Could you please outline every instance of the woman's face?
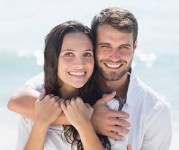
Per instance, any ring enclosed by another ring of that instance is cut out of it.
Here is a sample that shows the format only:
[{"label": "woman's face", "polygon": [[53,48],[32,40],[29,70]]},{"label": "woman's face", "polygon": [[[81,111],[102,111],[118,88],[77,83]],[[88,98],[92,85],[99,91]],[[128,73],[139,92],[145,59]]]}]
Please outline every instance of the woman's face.
[{"label": "woman's face", "polygon": [[64,37],[61,49],[58,60],[58,77],[60,81],[61,87],[67,89],[65,90],[76,88],[81,88],[88,80],[92,74],[94,66],[94,59],[93,46],[91,41],[88,36],[82,33],[78,32],[74,33],[67,33]]}]

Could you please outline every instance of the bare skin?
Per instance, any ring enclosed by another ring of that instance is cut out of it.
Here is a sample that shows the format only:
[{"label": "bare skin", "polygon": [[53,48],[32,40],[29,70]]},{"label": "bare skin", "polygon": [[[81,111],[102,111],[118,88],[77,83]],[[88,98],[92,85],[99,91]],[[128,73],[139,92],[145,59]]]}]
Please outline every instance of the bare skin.
[{"label": "bare skin", "polygon": [[[30,149],[37,150],[43,150],[44,148],[45,139],[47,130],[50,124],[55,121],[58,116],[62,113],[62,111],[61,107],[59,107],[58,97],[52,96],[54,95],[49,95],[45,96],[45,92],[42,92],[41,96],[40,97],[36,102],[35,108],[36,110],[34,123],[32,127],[31,134],[30,132],[29,138],[25,146],[24,150],[32,150]],[[41,100],[42,98],[43,96],[43,100]]]},{"label": "bare skin", "polygon": [[[126,113],[121,111],[119,112],[113,111],[106,107],[106,103],[112,98],[110,96],[114,95],[115,92],[109,95],[104,97],[96,102],[96,104],[92,107],[94,108],[94,112],[92,118],[92,122],[94,127],[97,132],[103,135],[108,135],[108,137],[110,137],[114,139],[121,140],[124,138],[122,135],[116,134],[116,132],[124,134],[128,134],[129,130],[126,128],[130,127],[130,123],[125,120],[129,118],[129,114]],[[114,126],[115,123],[118,126]],[[116,119],[116,118],[120,118],[121,119]],[[100,121],[101,123],[101,124],[99,123]],[[114,132],[111,132],[112,131]]]},{"label": "bare skin", "polygon": [[[115,132],[121,133],[123,134],[127,134],[128,133],[128,129],[127,129],[130,125],[130,123],[125,120],[125,119],[129,118],[129,114],[128,114],[124,112],[117,112],[109,109],[106,105],[106,103],[114,97],[116,93],[115,92],[105,96],[96,102],[96,104],[92,107],[94,108],[94,112],[92,116],[92,123],[95,130],[97,132],[103,135],[105,135],[111,138],[121,140],[119,139],[123,139],[123,136],[119,134],[115,134]],[[27,87],[20,89],[15,95],[11,97],[8,103],[8,109],[9,109],[21,115],[31,119],[34,120],[35,118],[35,102],[38,98],[40,94],[40,92],[36,91],[29,87]],[[64,124],[69,125],[69,123],[64,114],[63,112],[53,123],[53,124],[66,125]],[[114,126],[114,124],[118,125],[119,126]],[[116,119],[116,118],[120,118],[121,119]],[[115,131],[114,132],[110,132],[113,131]],[[105,113],[106,115],[103,114]]]},{"label": "bare skin", "polygon": [[[78,131],[84,148],[86,150],[102,150],[104,149],[97,136],[91,122],[91,118],[93,113],[93,108],[88,104],[84,104],[81,98],[77,97],[78,98],[73,98],[70,100],[65,101],[53,95],[49,95],[45,96],[45,92],[43,91],[39,97],[35,104],[35,108],[36,110],[34,123],[28,140],[25,146],[24,150],[32,150],[30,149],[39,150],[43,150],[44,148],[45,139],[47,130],[50,124],[52,124],[62,112],[63,111],[66,117],[70,124],[74,126]],[[127,145],[127,150],[132,150],[132,149],[131,145]],[[91,139],[90,141],[87,139]],[[94,147],[95,144],[95,149]]]},{"label": "bare skin", "polygon": [[[93,108],[89,105],[85,105],[82,100],[82,99],[78,97],[76,98],[72,98],[71,101],[69,100],[66,101],[61,103],[61,107],[66,117],[69,121],[77,130],[80,136],[83,146],[85,150],[102,150],[104,149],[98,137],[97,136],[95,131],[90,120],[93,113]],[[95,148],[94,146],[95,144]]]},{"label": "bare skin", "polygon": [[[34,123],[28,140],[25,147],[25,150],[31,150],[29,149],[39,150],[43,150],[45,141],[46,133],[49,126],[62,112],[62,109],[69,122],[69,123],[75,127],[79,133],[83,146],[85,150],[102,150],[104,149],[94,130],[90,120],[93,112],[93,108],[91,106],[87,105],[84,104],[81,98],[72,98],[71,100],[63,101],[58,99],[58,97],[52,95],[48,95],[46,96],[42,92],[41,96],[45,96],[41,101],[40,99],[36,101],[36,114]],[[58,106],[61,105],[61,107]]]},{"label": "bare skin", "polygon": [[[97,64],[103,74],[104,78],[100,77],[99,86],[105,90],[116,91],[122,95],[122,97],[125,97],[127,93],[128,82],[128,76],[126,72],[126,69],[130,68],[134,52],[137,46],[137,40],[134,44],[133,40],[132,33],[122,33],[115,29],[109,25],[103,25],[98,28],[97,33],[97,47],[96,52]],[[105,98],[98,100],[94,107],[94,113],[92,117],[92,123],[96,131],[111,138],[121,140],[123,134],[129,133],[127,128],[131,125],[124,119],[129,117],[129,115],[123,112],[119,112],[113,111],[107,108],[106,102],[113,98],[113,96],[109,96],[106,101]],[[32,89],[28,88],[28,91],[24,90],[21,91],[11,98],[8,104],[9,109],[22,115],[32,119],[34,118],[35,106],[35,102],[38,97],[37,91]],[[68,124],[67,120],[65,119],[64,115],[60,115],[54,123],[57,124]],[[113,134],[117,131],[119,134]],[[120,66],[116,68],[113,66]],[[106,77],[109,80],[105,80]]]},{"label": "bare skin", "polygon": [[[78,130],[80,135],[85,139],[85,137],[93,137],[96,139],[94,129],[98,132],[112,138],[116,139],[120,139],[124,138],[120,135],[112,134],[117,132],[127,134],[128,132],[129,123],[125,119],[129,117],[128,115],[123,112],[118,112],[110,110],[106,106],[106,102],[110,100],[115,96],[114,92],[104,97],[97,102],[94,107],[94,113],[92,119],[90,115],[90,111],[85,115],[82,114],[89,109],[85,109],[77,99],[77,105],[75,100],[67,101],[67,103],[58,106],[65,114],[70,123]],[[87,38],[81,47],[81,41],[85,40],[84,39],[84,35],[74,33],[70,33],[65,37],[69,36],[62,45],[61,52],[59,56],[58,67],[64,69],[58,69],[58,76],[63,83],[59,82],[63,88],[63,91],[60,91],[61,94],[68,93],[66,96],[62,95],[63,98],[68,99],[72,97],[77,97],[73,94],[78,92],[76,88],[82,87],[89,78],[92,73],[93,68],[94,64],[93,53],[93,47],[91,41]],[[123,40],[125,38],[129,36],[124,34],[124,38],[116,35],[115,33],[115,39],[108,35],[108,30],[105,30],[110,26],[101,26],[100,31],[98,27],[98,36],[101,34],[100,38],[97,36],[97,47],[96,52],[97,64],[100,70],[107,81],[105,85],[107,90],[111,86],[110,91],[115,91],[120,92],[119,83],[125,83],[127,78],[123,78],[123,82],[117,82],[114,84],[113,80],[119,80],[118,73],[126,70],[126,68],[130,67],[130,64],[133,54],[132,48],[130,43],[122,43],[122,46],[117,45],[119,41]],[[52,119],[44,123],[43,120],[38,118],[35,112],[35,102],[38,96],[31,91],[34,95],[33,97],[33,101],[29,102],[30,107],[31,110],[26,114],[25,110],[23,105],[26,104],[25,108],[29,108],[27,103],[25,103],[26,98],[22,98],[19,94],[22,102],[18,101],[18,106],[15,108],[18,112],[32,119],[35,119],[34,127],[30,136],[34,137],[28,139],[31,141],[35,140],[34,134],[35,134],[34,130],[37,130],[42,123],[43,129],[42,143],[44,142],[44,136],[46,132],[47,126],[53,123],[63,124],[63,119],[59,121],[57,117],[62,117],[61,113],[54,119],[52,114]],[[83,126],[78,126],[70,116],[74,114],[69,115],[67,111],[78,114],[81,111],[81,117],[77,118],[77,122],[83,123]],[[87,148],[92,149],[88,145],[87,139],[82,142],[86,150]],[[119,53],[118,49],[123,50],[124,47],[128,49],[125,53]],[[13,104],[8,104],[9,109],[13,110]],[[71,48],[68,47],[72,41],[75,41]],[[18,96],[12,99],[15,105],[16,104],[15,99],[17,100]],[[55,112],[50,111],[50,109],[47,109],[49,114],[53,113],[56,114]],[[119,56],[123,54],[123,59],[119,60]],[[103,48],[110,55],[105,55]],[[100,145],[97,145],[98,149],[102,149]],[[19,106],[24,109],[17,110]],[[46,99],[51,99],[48,94]],[[102,36],[103,31],[101,30],[107,31]],[[79,78],[78,79],[79,75],[86,78]],[[29,93],[28,97],[29,101],[31,99]],[[102,37],[106,37],[107,41],[102,38]],[[90,118],[93,123],[89,123]],[[90,134],[85,130],[90,130]],[[127,95],[123,92],[122,96]],[[87,136],[83,134],[87,132]],[[120,73],[119,75],[121,76],[124,75]],[[101,86],[104,91],[106,90]],[[128,90],[124,89],[124,92]],[[24,96],[28,96],[25,93]],[[98,144],[98,140],[95,140],[96,141]],[[110,27],[109,29],[113,31]],[[110,32],[113,36],[114,34]],[[131,38],[131,33],[129,37]],[[131,42],[130,40],[126,42]],[[50,102],[49,106],[52,104]],[[30,143],[28,141],[27,145]],[[78,80],[83,79],[85,80]]]}]

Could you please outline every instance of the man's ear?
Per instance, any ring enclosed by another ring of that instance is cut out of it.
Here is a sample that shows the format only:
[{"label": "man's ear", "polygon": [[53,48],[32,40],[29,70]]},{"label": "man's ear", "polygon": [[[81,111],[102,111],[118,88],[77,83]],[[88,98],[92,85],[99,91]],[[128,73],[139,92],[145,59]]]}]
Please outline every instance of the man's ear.
[{"label": "man's ear", "polygon": [[137,47],[138,43],[138,39],[136,39],[134,45],[134,51]]}]

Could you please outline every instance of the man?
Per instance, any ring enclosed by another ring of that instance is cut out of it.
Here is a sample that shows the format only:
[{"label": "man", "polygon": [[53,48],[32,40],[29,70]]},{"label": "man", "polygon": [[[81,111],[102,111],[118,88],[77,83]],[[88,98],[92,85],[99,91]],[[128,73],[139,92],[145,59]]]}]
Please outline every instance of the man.
[{"label": "man", "polygon": [[[116,91],[116,98],[126,102],[122,110],[123,111],[111,111],[105,104],[115,95],[112,94],[97,101],[94,107],[94,113],[92,119],[93,126],[97,132],[112,138],[120,140],[124,139],[128,141],[128,144],[132,144],[132,150],[168,150],[170,145],[172,133],[170,112],[168,107],[153,90],[142,82],[142,81],[135,77],[134,72],[131,66],[135,50],[137,46],[138,24],[133,14],[126,10],[119,8],[108,8],[103,10],[97,15],[93,19],[91,28],[93,33],[96,38],[96,59],[98,68],[96,74],[97,83],[99,84],[100,89],[104,94],[109,92]],[[29,105],[31,105],[31,110],[26,108],[23,109],[23,102],[28,102],[25,99],[36,99],[40,93],[29,88],[25,88],[23,92],[21,91],[21,95],[15,96],[9,101],[9,109],[29,117],[33,119],[34,107],[34,101],[33,103],[29,100]],[[131,125],[129,133],[126,137],[124,134],[128,133],[128,129],[129,125],[128,120]],[[127,120],[128,116],[125,112],[131,115]],[[39,86],[44,84],[35,83]]]}]

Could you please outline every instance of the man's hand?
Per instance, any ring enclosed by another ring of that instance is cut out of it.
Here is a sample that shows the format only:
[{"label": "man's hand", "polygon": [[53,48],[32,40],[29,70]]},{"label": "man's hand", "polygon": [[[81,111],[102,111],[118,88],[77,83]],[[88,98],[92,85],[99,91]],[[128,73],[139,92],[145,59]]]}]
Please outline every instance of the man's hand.
[{"label": "man's hand", "polygon": [[94,110],[94,112],[92,116],[92,122],[93,126],[96,131],[97,132],[103,135],[105,135],[111,138],[119,140],[125,138],[121,135],[126,134],[130,131],[126,128],[129,127],[130,127],[130,123],[125,120],[125,119],[129,118],[129,114],[126,113],[121,111],[114,111],[109,109],[106,105],[106,103],[114,97],[116,93],[114,91],[113,93],[105,95],[104,97],[97,101],[95,105],[93,106]]},{"label": "man's hand", "polygon": [[127,150],[132,150],[132,146],[130,145],[128,145],[127,148]]}]

